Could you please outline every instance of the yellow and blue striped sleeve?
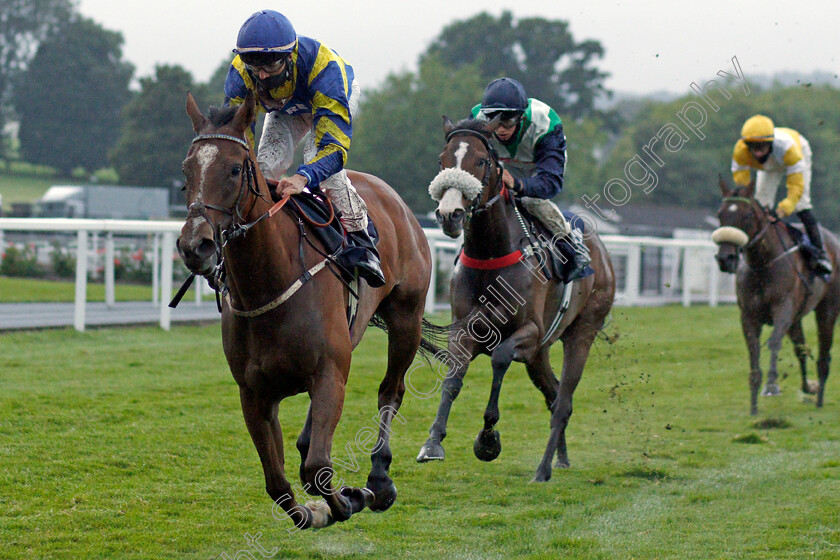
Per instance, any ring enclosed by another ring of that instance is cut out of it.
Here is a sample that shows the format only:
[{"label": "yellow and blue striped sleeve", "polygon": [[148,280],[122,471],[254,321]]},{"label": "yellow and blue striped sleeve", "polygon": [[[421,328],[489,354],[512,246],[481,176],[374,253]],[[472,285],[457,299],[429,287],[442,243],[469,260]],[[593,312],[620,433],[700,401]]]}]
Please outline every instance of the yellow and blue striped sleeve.
[{"label": "yellow and blue striped sleeve", "polygon": [[353,76],[352,68],[333,51],[324,45],[319,45],[315,58],[307,77],[307,85],[311,100],[315,144],[317,148],[316,155],[299,168],[297,172],[307,176],[310,187],[317,187],[323,180],[340,171],[345,165],[352,136],[352,121],[349,108],[349,100]]}]

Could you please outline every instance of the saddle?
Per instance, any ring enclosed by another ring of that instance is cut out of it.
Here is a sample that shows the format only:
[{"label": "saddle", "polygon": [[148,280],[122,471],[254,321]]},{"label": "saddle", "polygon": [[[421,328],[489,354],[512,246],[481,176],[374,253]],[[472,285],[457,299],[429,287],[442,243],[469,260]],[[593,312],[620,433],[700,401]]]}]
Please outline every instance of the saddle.
[{"label": "saddle", "polygon": [[[327,254],[334,257],[333,261],[337,263],[344,280],[350,283],[354,278],[353,273],[357,260],[363,257],[365,249],[357,244],[352,237],[347,234],[340,221],[340,212],[335,212],[333,207],[325,195],[304,190],[301,194],[293,195],[285,207],[304,224],[311,225],[310,230],[323,245]],[[372,219],[368,217],[368,233],[374,245],[378,242],[378,233]],[[279,200],[275,191],[271,188],[271,195],[275,201]]]},{"label": "saddle", "polygon": [[[547,227],[543,225],[540,221],[521,206],[520,210],[525,220],[531,236],[532,243],[537,247],[543,249],[543,253],[549,256],[551,274],[546,274],[557,281],[566,282],[570,273],[575,269],[574,264],[576,252],[568,237],[574,237],[576,243],[581,243],[585,233],[583,220],[577,218],[576,214],[569,211],[561,211],[572,229],[571,235],[555,241],[553,247],[551,246],[553,235]],[[591,275],[595,271],[588,265],[582,278]],[[544,268],[544,273],[548,272]]]}]

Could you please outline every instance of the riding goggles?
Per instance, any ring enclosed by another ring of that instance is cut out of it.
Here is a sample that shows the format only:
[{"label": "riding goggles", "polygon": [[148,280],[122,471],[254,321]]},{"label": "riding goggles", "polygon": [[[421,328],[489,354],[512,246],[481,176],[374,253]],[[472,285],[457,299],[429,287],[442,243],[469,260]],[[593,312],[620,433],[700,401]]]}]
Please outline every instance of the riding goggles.
[{"label": "riding goggles", "polygon": [[[255,74],[263,71],[269,74],[274,74],[284,69],[288,62],[290,57],[288,55],[279,57],[275,60],[271,61],[266,60],[264,53],[244,53],[239,56],[248,70]],[[264,56],[248,56],[253,54],[263,55]]]},{"label": "riding goggles", "polygon": [[522,113],[512,113],[509,111],[496,111],[494,112],[489,112],[485,113],[488,120],[492,120],[497,117],[500,117],[499,125],[505,128],[513,128],[517,126],[522,119]]}]

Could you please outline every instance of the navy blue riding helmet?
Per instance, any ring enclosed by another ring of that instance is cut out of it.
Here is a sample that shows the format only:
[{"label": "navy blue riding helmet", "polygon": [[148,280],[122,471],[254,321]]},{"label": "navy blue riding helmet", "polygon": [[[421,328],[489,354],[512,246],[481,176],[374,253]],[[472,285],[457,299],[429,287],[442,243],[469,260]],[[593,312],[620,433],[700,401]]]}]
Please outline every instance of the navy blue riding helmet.
[{"label": "navy blue riding helmet", "polygon": [[237,37],[236,48],[232,51],[240,56],[245,64],[264,65],[289,57],[297,43],[297,34],[291,22],[282,14],[273,10],[262,10],[251,15],[241,27]]},{"label": "navy blue riding helmet", "polygon": [[519,114],[524,113],[528,105],[528,100],[523,86],[517,81],[507,77],[503,77],[495,80],[490,83],[485,90],[481,105],[481,112],[490,118],[499,113]]}]

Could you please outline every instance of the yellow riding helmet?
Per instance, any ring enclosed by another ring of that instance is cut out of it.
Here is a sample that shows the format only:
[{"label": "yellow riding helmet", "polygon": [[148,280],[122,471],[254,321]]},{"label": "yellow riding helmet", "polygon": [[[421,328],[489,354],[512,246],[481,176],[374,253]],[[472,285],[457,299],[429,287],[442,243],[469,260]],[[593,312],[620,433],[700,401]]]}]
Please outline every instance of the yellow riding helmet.
[{"label": "yellow riding helmet", "polygon": [[747,142],[772,142],[774,138],[774,124],[771,119],[763,115],[755,115],[747,120],[743,126],[741,132],[741,139]]}]

